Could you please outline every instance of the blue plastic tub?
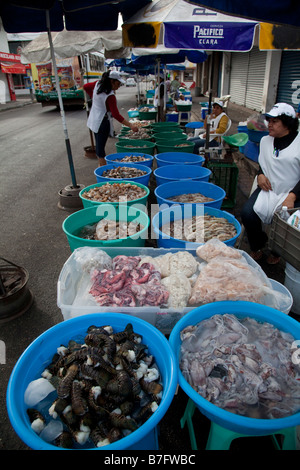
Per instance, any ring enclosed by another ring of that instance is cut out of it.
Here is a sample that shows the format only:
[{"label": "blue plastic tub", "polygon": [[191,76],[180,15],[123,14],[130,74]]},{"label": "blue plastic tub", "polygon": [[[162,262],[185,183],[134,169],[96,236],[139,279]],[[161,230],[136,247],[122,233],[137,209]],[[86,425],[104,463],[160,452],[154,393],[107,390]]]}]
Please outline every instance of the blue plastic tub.
[{"label": "blue plastic tub", "polygon": [[296,340],[300,340],[300,323],[281,312],[272,308],[251,302],[237,301],[222,301],[205,305],[197,308],[188,313],[180,319],[173,329],[170,336],[169,341],[175,354],[178,370],[179,384],[186,394],[191,398],[198,408],[207,418],[225,428],[235,432],[251,436],[258,436],[267,435],[286,428],[297,426],[300,424],[300,412],[284,418],[272,419],[260,419],[247,417],[235,414],[218,407],[199,395],[188,383],[184,378],[179,368],[180,350],[181,345],[180,332],[186,327],[190,325],[194,325],[203,320],[207,319],[216,314],[223,314],[228,313],[237,316],[238,318],[249,317],[261,322],[268,322],[272,324],[277,328],[293,335]]},{"label": "blue plastic tub", "polygon": [[212,171],[205,167],[192,165],[165,165],[154,170],[154,173],[156,180],[157,187],[158,186],[165,183],[179,181],[183,180],[196,181],[204,181],[208,182]]},{"label": "blue plastic tub", "polygon": [[105,157],[107,164],[115,163],[117,161],[119,162],[116,163],[123,163],[125,162],[120,162],[118,161],[127,156],[141,156],[145,158],[146,158],[146,160],[139,162],[133,162],[134,164],[147,166],[151,169],[153,161],[154,160],[154,156],[140,152],[121,152],[123,153],[118,153],[110,154]]},{"label": "blue plastic tub", "polygon": [[[148,185],[152,171],[148,166],[144,166],[139,164],[131,163],[120,163],[116,162],[118,163],[113,163],[99,167],[94,170],[94,173],[96,177],[97,183],[112,181],[117,182],[121,181],[128,180],[148,186]],[[146,172],[146,174],[138,177],[130,178],[114,178],[102,176],[104,172],[119,167],[128,167],[137,169]]]},{"label": "blue plastic tub", "polygon": [[[99,187],[106,184],[117,184],[116,180],[110,180],[110,181],[99,183],[85,187],[80,191],[79,196],[81,198],[84,208],[87,208],[102,205],[108,203],[105,201],[99,201],[88,199],[84,197],[84,193],[89,191],[91,189]],[[146,195],[140,198],[124,202],[109,202],[110,205],[116,206],[121,205],[125,205],[129,206],[138,204],[146,206],[148,197],[150,193],[150,191],[148,187],[139,183],[127,180],[123,180],[119,182],[120,184],[127,183],[138,186],[145,190]]]},{"label": "blue plastic tub", "polygon": [[161,374],[163,386],[163,396],[158,408],[148,420],[138,429],[122,439],[107,446],[94,450],[158,450],[158,446],[153,449],[156,428],[171,404],[177,385],[177,369],[174,355],[168,342],[162,333],[149,323],[136,317],[124,314],[114,313],[99,313],[80,316],[60,323],[49,329],[32,342],[23,353],[17,362],[10,377],[7,390],[7,410],[12,425],[15,431],[25,444],[34,450],[61,450],[53,445],[42,440],[31,428],[24,402],[24,392],[31,381],[39,378],[46,365],[50,362],[58,347],[62,344],[67,344],[70,339],[85,335],[87,328],[91,325],[111,325],[116,332],[124,330],[127,324],[131,323],[135,332],[142,336],[143,343],[148,346],[148,351],[153,354]]},{"label": "blue plastic tub", "polygon": [[205,158],[199,155],[194,154],[190,153],[180,152],[162,152],[164,153],[159,153],[155,156],[158,168],[159,167],[166,165],[186,164],[191,165],[198,165],[202,166],[205,161]]},{"label": "blue plastic tub", "polygon": [[251,141],[249,141],[245,144],[244,148],[244,152],[243,152],[246,157],[255,162],[258,162],[259,152],[259,144]]},{"label": "blue plastic tub", "polygon": [[175,204],[184,205],[187,203],[175,202],[169,199],[172,197],[177,196],[184,194],[199,193],[214,200],[208,202],[202,203],[188,203],[194,205],[198,205],[200,204],[206,207],[212,207],[217,209],[221,209],[222,204],[225,197],[226,193],[224,189],[211,183],[200,181],[191,181],[183,180],[179,185],[178,182],[172,182],[163,184],[157,187],[154,192],[156,198],[159,205],[165,204],[170,206]]},{"label": "blue plastic tub", "polygon": [[248,130],[249,140],[252,142],[259,143],[262,137],[269,135],[269,132],[267,131],[260,131],[249,129]]},{"label": "blue plastic tub", "polygon": [[224,241],[225,244],[229,246],[234,246],[241,232],[241,226],[238,220],[228,212],[202,205],[184,204],[186,205],[174,205],[170,207],[165,206],[163,209],[158,211],[152,219],[152,228],[157,239],[158,247],[163,248],[193,249],[194,250],[204,243],[189,242],[171,237],[162,232],[161,229],[162,225],[172,222],[175,220],[181,220],[190,218],[195,215],[199,216],[206,214],[217,217],[224,218],[234,225],[237,233],[233,238]]},{"label": "blue plastic tub", "polygon": [[[77,211],[67,217],[64,221],[62,225],[63,230],[67,238],[71,251],[84,246],[105,248],[106,247],[133,247],[138,246],[143,247],[148,236],[148,228],[150,224],[150,220],[147,214],[139,207],[122,205],[114,206],[111,204],[102,204]],[[138,223],[143,226],[142,230],[131,236],[124,238],[120,238],[105,240],[95,240],[82,238],[78,236],[80,230],[87,226],[93,225],[103,219],[115,222],[121,221]]]}]

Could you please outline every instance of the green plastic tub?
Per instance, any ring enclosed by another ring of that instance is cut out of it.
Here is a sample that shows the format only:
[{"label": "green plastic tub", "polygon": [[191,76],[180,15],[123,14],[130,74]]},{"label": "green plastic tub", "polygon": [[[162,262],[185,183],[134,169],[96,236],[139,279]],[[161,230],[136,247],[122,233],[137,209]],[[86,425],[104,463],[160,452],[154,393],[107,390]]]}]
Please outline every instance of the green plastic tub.
[{"label": "green plastic tub", "polygon": [[172,129],[177,128],[181,130],[178,122],[174,122],[168,121],[166,122],[162,122],[152,123],[151,126],[152,130],[153,128],[154,133],[164,131],[168,131],[171,127]]},{"label": "green plastic tub", "polygon": [[[87,246],[92,247],[143,247],[148,236],[148,230],[150,223],[150,219],[146,213],[132,206],[114,206],[110,204],[104,204],[100,206],[83,209],[72,214],[63,221],[62,228],[66,235],[71,251],[73,251],[78,248]],[[86,226],[95,224],[102,219],[116,221],[114,222],[122,221],[139,223],[143,226],[142,230],[131,236],[125,238],[108,240],[104,241],[100,240],[91,240],[82,238],[78,236],[80,230]]]},{"label": "green plastic tub", "polygon": [[[150,193],[149,188],[140,183],[138,183],[131,181],[120,181],[120,184],[123,183],[135,185],[145,190],[146,192],[145,196],[140,198],[125,202],[109,202],[110,205],[117,206],[122,205],[126,206],[137,205],[137,204],[142,207],[147,205],[147,200]],[[94,201],[86,198],[82,195],[91,189],[107,184],[116,184],[116,181],[108,181],[107,183],[103,182],[104,183],[98,183],[86,187],[80,191],[79,195],[83,203],[84,208],[94,207],[97,206],[107,204],[107,201]]]},{"label": "green plastic tub", "polygon": [[163,129],[160,131],[156,131],[153,133],[153,137],[156,139],[157,138],[163,138],[176,137],[180,136],[185,133],[180,129],[182,128],[173,128],[173,127],[168,130],[164,129]]},{"label": "green plastic tub", "polygon": [[176,105],[178,110],[178,111],[183,112],[187,112],[191,111],[192,105],[193,104],[185,104],[187,105],[183,104],[178,104]]},{"label": "green plastic tub", "polygon": [[124,140],[120,141],[115,144],[118,153],[127,152],[143,152],[149,154],[153,156],[154,155],[155,147],[155,143],[145,140],[124,139],[126,140]]},{"label": "green plastic tub", "polygon": [[141,111],[141,109],[146,108],[153,109],[154,107],[154,106],[150,104],[147,104],[140,106],[138,110],[139,114],[139,119],[142,120],[155,120],[157,115],[157,109],[154,110],[156,111]]},{"label": "green plastic tub", "polygon": [[[180,142],[176,143],[178,144],[167,143],[166,144],[158,143],[157,141],[156,145],[158,153],[172,152],[176,152],[193,153],[194,147],[194,142],[184,141]],[[177,146],[181,144],[187,144],[184,146]]]},{"label": "green plastic tub", "polygon": [[176,134],[171,134],[168,136],[160,136],[155,138],[156,143],[167,144],[165,145],[181,142],[187,141],[187,137],[189,137],[185,134],[175,133]]}]

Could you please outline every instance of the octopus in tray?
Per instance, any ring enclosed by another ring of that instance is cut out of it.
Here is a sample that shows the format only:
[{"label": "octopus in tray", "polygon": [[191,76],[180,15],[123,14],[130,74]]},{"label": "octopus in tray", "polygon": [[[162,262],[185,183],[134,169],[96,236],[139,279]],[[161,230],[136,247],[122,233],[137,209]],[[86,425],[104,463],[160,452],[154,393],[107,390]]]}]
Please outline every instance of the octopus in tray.
[{"label": "octopus in tray", "polygon": [[250,317],[238,318],[234,315],[226,313],[222,315],[217,314],[194,325],[189,325],[180,332],[181,348],[180,368],[187,382],[204,398],[218,406],[234,413],[250,417],[271,419],[284,417],[299,411],[300,375],[299,365],[293,363],[292,356],[294,338],[290,333],[286,333],[267,322],[260,322]]},{"label": "octopus in tray", "polygon": [[161,283],[161,277],[160,272],[155,269],[154,265],[148,263],[144,263],[139,266],[141,258],[137,256],[130,256],[120,255],[113,258],[113,268],[110,270],[94,270],[91,275],[92,282],[92,286],[89,292],[94,298],[98,304],[103,306],[122,307],[127,306],[131,307],[140,306],[158,306],[162,307],[167,305],[169,296],[169,292]]},{"label": "octopus in tray", "polygon": [[163,388],[159,369],[153,356],[149,353],[147,345],[143,343],[142,337],[133,330],[132,324],[128,323],[123,331],[115,331],[110,325],[102,326],[91,325],[87,330],[83,341],[70,339],[68,346],[60,346],[41,376],[56,388],[56,396],[53,402],[44,401],[36,405],[41,407],[43,413],[31,407],[27,411],[32,429],[39,434],[49,425],[60,420],[62,432],[51,442],[58,447],[69,448],[85,448],[102,447],[114,442],[137,430],[156,410],[160,404]]}]

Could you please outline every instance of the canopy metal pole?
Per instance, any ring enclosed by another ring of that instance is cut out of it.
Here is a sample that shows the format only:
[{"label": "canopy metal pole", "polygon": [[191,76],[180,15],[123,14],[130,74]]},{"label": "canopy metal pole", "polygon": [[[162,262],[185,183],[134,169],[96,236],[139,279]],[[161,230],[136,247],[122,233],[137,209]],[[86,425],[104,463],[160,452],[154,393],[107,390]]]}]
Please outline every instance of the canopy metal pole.
[{"label": "canopy metal pole", "polygon": [[166,78],[166,65],[164,65],[164,106],[163,110],[164,108],[164,113],[166,113],[166,109],[167,95]]},{"label": "canopy metal pole", "polygon": [[59,82],[59,78],[58,75],[54,50],[51,33],[50,24],[50,19],[49,10],[46,10],[46,14],[47,30],[50,47],[51,55],[54,71],[55,77],[56,87],[60,109],[61,119],[62,117],[63,128],[65,136],[65,140],[70,169],[73,187],[76,188],[78,187],[75,174],[71,149],[66,122],[63,104]]},{"label": "canopy metal pole", "polygon": [[209,148],[210,128],[210,121],[209,117],[211,113],[212,103],[212,94],[213,82],[214,66],[213,53],[211,56],[210,70],[209,83],[210,81],[209,96],[208,115],[207,119],[206,128],[206,136],[205,149],[207,149]]}]

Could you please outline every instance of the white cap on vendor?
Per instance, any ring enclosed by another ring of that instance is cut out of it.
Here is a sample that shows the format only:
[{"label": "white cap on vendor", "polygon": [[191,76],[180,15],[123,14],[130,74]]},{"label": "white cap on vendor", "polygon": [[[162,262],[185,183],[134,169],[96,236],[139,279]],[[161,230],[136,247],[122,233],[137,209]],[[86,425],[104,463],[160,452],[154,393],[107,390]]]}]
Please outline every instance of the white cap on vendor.
[{"label": "white cap on vendor", "polygon": [[283,115],[289,116],[294,118],[296,117],[296,113],[293,107],[290,105],[286,103],[278,103],[273,106],[273,107],[269,112],[264,115],[267,117],[269,117],[274,118]]},{"label": "white cap on vendor", "polygon": [[109,77],[110,79],[114,79],[117,80],[123,84],[125,84],[125,80],[122,79],[120,75],[117,71],[110,71],[109,73]]},{"label": "white cap on vendor", "polygon": [[224,105],[223,101],[219,100],[213,102],[213,106],[215,105],[219,105],[222,109]]}]

